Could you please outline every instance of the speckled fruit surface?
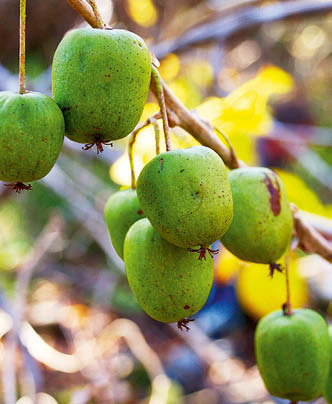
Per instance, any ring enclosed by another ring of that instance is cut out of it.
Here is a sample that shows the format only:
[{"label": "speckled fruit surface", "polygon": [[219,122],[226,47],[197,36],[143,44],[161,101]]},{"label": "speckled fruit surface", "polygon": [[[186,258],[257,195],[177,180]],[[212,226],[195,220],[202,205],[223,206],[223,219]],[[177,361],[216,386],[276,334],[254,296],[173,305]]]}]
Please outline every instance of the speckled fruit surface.
[{"label": "speckled fruit surface", "polygon": [[179,149],[163,153],[157,156],[144,167],[137,181],[137,194],[144,213],[151,223],[164,239],[177,246],[181,247],[208,246],[224,234],[232,221],[233,213],[233,205],[227,170],[221,158],[212,149],[202,146],[195,146],[185,149]]},{"label": "speckled fruit surface", "polygon": [[151,69],[150,54],[142,38],[128,31],[116,29],[111,30],[103,29],[80,28],[70,31],[63,39],[55,52],[52,69],[52,81],[54,98],[62,110],[64,115],[66,127],[66,134],[71,140],[81,143],[91,143],[97,137],[104,142],[121,138],[127,135],[134,129],[141,115],[147,98],[150,81]]},{"label": "speckled fruit surface", "polygon": [[327,379],[325,385],[323,393],[323,395],[327,403],[331,404],[332,402],[332,326],[329,326],[329,331],[330,351],[329,370],[329,371]]},{"label": "speckled fruit surface", "polygon": [[22,94],[9,91],[0,92],[0,180],[7,182],[28,182],[37,180],[43,178],[53,167],[57,159],[62,148],[64,136],[64,120],[61,111],[55,102],[51,98],[46,95],[34,92],[29,92]]},{"label": "speckled fruit surface", "polygon": [[136,221],[145,217],[138,201],[135,189],[125,189],[117,192],[110,196],[105,206],[104,214],[106,223],[113,246],[120,257],[123,258],[123,250],[125,237],[129,229]]},{"label": "speckled fruit surface", "polygon": [[282,311],[273,312],[262,319],[258,324],[255,334],[255,346],[256,358],[259,370],[267,389],[272,395],[294,401],[307,401],[315,399],[322,393],[327,377],[330,356],[329,351],[329,342],[328,327],[324,318],[316,312],[308,309],[297,309],[292,316],[284,315]]},{"label": "speckled fruit surface", "polygon": [[196,255],[191,253],[186,249],[179,248],[162,239],[147,219],[141,219],[132,226],[126,236],[124,248],[124,257],[128,281],[131,288],[142,309],[151,317],[161,322],[176,322],[192,315],[202,308],[207,299],[213,283],[213,260],[210,259],[199,261]]},{"label": "speckled fruit surface", "polygon": [[280,178],[274,172],[269,169],[261,167],[248,167],[232,170],[229,175],[229,179],[232,191],[234,210],[234,218],[230,227],[221,240],[225,247],[242,260],[260,263],[271,264],[280,258],[287,248],[291,240],[292,228],[292,215],[285,188]]}]

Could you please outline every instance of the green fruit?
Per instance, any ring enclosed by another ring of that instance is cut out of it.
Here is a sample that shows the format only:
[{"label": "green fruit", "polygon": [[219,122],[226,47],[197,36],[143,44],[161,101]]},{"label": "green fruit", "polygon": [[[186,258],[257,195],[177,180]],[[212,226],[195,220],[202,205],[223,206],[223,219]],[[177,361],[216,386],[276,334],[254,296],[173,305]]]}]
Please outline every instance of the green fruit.
[{"label": "green fruit", "polygon": [[294,314],[290,316],[284,315],[282,311],[277,311],[272,313],[260,320],[255,333],[255,346],[256,358],[259,370],[268,391],[273,395],[293,401],[306,401],[313,400],[321,394],[327,377],[329,361],[329,339],[327,323],[317,312],[307,309],[294,310]]},{"label": "green fruit", "polygon": [[271,264],[280,258],[287,248],[290,242],[292,233],[292,215],[285,188],[280,178],[272,171],[266,168],[258,167],[247,167],[230,171],[229,180],[231,185],[234,207],[234,218],[230,227],[221,240],[225,247],[238,257],[243,260],[259,263]]},{"label": "green fruit", "polygon": [[144,167],[137,181],[137,194],[144,213],[154,227],[164,239],[179,247],[208,246],[224,234],[232,221],[233,213],[232,199],[227,170],[221,158],[212,149],[202,146],[196,146],[186,149],[180,149],[163,153],[157,156]]},{"label": "green fruit", "polygon": [[126,30],[112,29],[114,30],[82,28],[71,31],[63,38],[56,51],[54,57],[52,71],[53,94],[55,100],[63,111],[66,127],[66,134],[71,140],[81,143],[95,143],[99,140],[103,143],[108,141],[122,138],[127,135],[133,130],[140,118],[148,94],[151,72],[150,52],[140,37]]},{"label": "green fruit", "polygon": [[46,95],[34,92],[28,92],[24,94],[20,94],[9,91],[0,92],[0,180],[7,182],[28,182],[37,180],[45,176],[53,167],[57,159],[62,148],[64,133],[64,120],[61,111],[55,102],[51,98]]},{"label": "green fruit", "polygon": [[114,193],[108,200],[105,206],[105,212],[104,210],[106,224],[108,229],[113,246],[120,257],[123,258],[123,249],[125,237],[129,229],[136,221],[145,217],[138,201],[135,189],[127,189]]},{"label": "green fruit", "polygon": [[160,236],[147,219],[138,220],[130,229],[125,239],[124,250],[124,257],[128,281],[133,292],[143,310],[151,317],[161,322],[177,322],[197,312],[206,303],[213,281],[213,260],[200,261],[186,249],[179,248],[169,243]]},{"label": "green fruit", "polygon": [[332,403],[332,326],[328,326],[329,332],[330,352],[329,371],[328,376],[326,381],[323,393],[323,395],[326,401],[330,404]]}]

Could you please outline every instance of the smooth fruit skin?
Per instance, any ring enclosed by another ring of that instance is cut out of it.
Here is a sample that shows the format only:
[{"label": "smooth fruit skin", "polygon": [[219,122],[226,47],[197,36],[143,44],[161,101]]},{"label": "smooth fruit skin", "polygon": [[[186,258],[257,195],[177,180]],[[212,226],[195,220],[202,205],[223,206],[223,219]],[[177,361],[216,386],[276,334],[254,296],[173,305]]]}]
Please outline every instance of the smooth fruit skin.
[{"label": "smooth fruit skin", "polygon": [[233,205],[227,170],[221,158],[212,149],[202,146],[196,146],[185,149],[179,149],[163,153],[157,156],[144,167],[137,180],[137,195],[145,215],[161,236],[171,243],[182,248],[198,246],[208,246],[222,236],[228,228],[232,220],[233,214]]},{"label": "smooth fruit skin", "polygon": [[292,215],[285,188],[280,178],[271,169],[260,167],[248,167],[232,170],[229,175],[229,179],[232,191],[234,208],[234,218],[230,227],[221,240],[225,247],[242,260],[259,263],[270,264],[278,260],[286,250],[291,240],[293,222],[292,221]]},{"label": "smooth fruit skin", "polygon": [[151,317],[161,322],[176,322],[192,315],[202,308],[208,298],[213,282],[213,259],[198,261],[197,256],[184,249],[177,247],[163,239],[152,226],[148,219],[141,219],[130,228],[125,239],[124,252],[124,258],[129,285],[143,310]]},{"label": "smooth fruit skin", "polygon": [[258,367],[266,387],[272,395],[294,401],[308,401],[316,398],[322,393],[328,372],[329,360],[329,339],[327,323],[323,317],[316,312],[308,309],[297,309],[292,316],[284,315],[282,311],[276,311],[263,318],[258,324],[255,334],[255,350]]},{"label": "smooth fruit skin", "polygon": [[323,393],[323,395],[327,403],[331,404],[332,402],[332,326],[330,326],[328,327],[329,331],[329,335],[330,351],[329,371],[325,385]]},{"label": "smooth fruit skin", "polygon": [[125,190],[119,191],[110,196],[105,206],[104,214],[106,223],[113,246],[118,255],[123,259],[123,249],[125,237],[132,224],[145,217],[138,201],[135,189],[127,189]]},{"label": "smooth fruit skin", "polygon": [[0,180],[7,182],[28,182],[37,180],[43,178],[53,167],[57,159],[62,148],[64,136],[64,120],[61,111],[55,102],[51,98],[46,95],[34,92],[29,92],[22,94],[9,91],[0,92]]},{"label": "smooth fruit skin", "polygon": [[140,118],[148,94],[151,72],[151,64],[149,51],[142,38],[128,31],[116,29],[111,30],[103,29],[80,28],[69,32],[60,43],[55,53],[52,68],[53,97],[63,111],[66,127],[66,134],[71,140],[81,143],[89,143],[94,141],[97,135],[103,142],[122,138],[127,135],[133,130]]}]

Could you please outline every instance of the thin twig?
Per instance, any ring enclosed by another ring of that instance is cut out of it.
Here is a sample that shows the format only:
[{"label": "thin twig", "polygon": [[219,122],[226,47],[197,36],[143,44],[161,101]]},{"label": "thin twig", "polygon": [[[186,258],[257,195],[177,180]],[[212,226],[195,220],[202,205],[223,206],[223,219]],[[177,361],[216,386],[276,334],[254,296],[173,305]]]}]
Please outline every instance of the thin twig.
[{"label": "thin twig", "polygon": [[289,252],[287,252],[285,259],[285,269],[286,289],[286,300],[285,309],[284,311],[285,315],[289,316],[293,315],[291,303],[290,289],[289,276]]},{"label": "thin twig", "polygon": [[94,13],[90,6],[87,4],[85,0],[67,0],[67,1],[78,14],[85,20],[94,28],[99,28],[98,22]]},{"label": "thin twig", "polygon": [[166,147],[166,151],[170,151],[171,150],[171,146],[169,126],[166,106],[165,101],[163,84],[161,80],[161,78],[157,69],[152,65],[152,77],[151,75],[152,87],[155,89],[154,94],[156,95],[159,104],[162,117],[163,125],[165,140]]},{"label": "thin twig", "polygon": [[20,35],[19,58],[19,93],[24,95],[25,91],[25,68],[26,64],[25,57],[25,49],[26,27],[26,0],[20,0]]},{"label": "thin twig", "polygon": [[160,153],[160,132],[158,122],[155,118],[151,117],[150,116],[150,121],[153,126],[155,134],[155,141],[156,151],[156,155],[159,155]]},{"label": "thin twig", "polygon": [[236,167],[240,167],[240,165],[239,160],[237,156],[234,148],[228,136],[216,127],[213,127],[213,128],[219,135],[223,137],[223,138],[226,142],[229,148],[230,154],[231,152],[232,166]]},{"label": "thin twig", "polygon": [[98,26],[98,28],[103,28],[105,26],[102,19],[101,15],[96,4],[95,0],[88,0],[88,1],[90,5],[93,10]]},{"label": "thin twig", "polygon": [[138,125],[132,133],[128,144],[128,151],[130,164],[131,176],[131,187],[132,189],[136,189],[136,182],[134,164],[133,146],[134,146],[137,136],[141,130],[150,125],[152,122],[151,120],[160,118],[160,112],[157,112],[149,118],[144,122]]}]

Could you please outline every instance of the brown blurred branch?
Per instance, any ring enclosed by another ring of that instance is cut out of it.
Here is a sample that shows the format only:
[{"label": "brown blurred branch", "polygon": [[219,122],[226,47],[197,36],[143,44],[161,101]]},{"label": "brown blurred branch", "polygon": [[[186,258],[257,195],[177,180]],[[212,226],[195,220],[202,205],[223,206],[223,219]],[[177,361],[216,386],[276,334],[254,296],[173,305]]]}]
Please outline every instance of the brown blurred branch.
[{"label": "brown blurred branch", "polygon": [[324,258],[328,261],[332,261],[332,243],[328,241],[307,221],[303,217],[298,210],[295,205],[292,205],[294,224],[294,229],[298,238],[299,242],[299,247],[306,252],[310,253],[314,253],[318,254]]},{"label": "brown blurred branch", "polygon": [[83,19],[87,21],[93,28],[98,28],[100,27],[98,23],[97,19],[90,5],[84,0],[67,0],[67,1],[77,13],[81,15]]},{"label": "brown blurred branch", "polygon": [[40,263],[46,254],[59,236],[62,225],[62,219],[57,215],[53,215],[39,236],[35,244],[33,249],[26,259],[17,269],[17,281],[14,306],[10,312],[12,323],[12,328],[8,333],[5,339],[4,350],[4,358],[6,365],[4,368],[2,377],[4,389],[5,404],[16,404],[16,377],[15,362],[16,352],[19,345],[21,325],[24,319],[24,311],[26,304],[26,297],[28,288],[33,271]]},{"label": "brown blurred branch", "polygon": [[[233,153],[223,144],[215,133],[211,125],[203,120],[196,114],[188,110],[177,98],[163,81],[164,92],[167,108],[171,110],[171,117],[170,122],[172,126],[179,126],[189,133],[200,143],[205,146],[209,147],[218,153],[228,167],[232,169],[245,165],[244,163],[235,158]],[[152,91],[155,92],[155,87],[152,85]]]},{"label": "brown blurred branch", "polygon": [[[237,31],[242,30],[251,26],[287,18],[293,16],[306,15],[318,12],[323,12],[332,9],[332,1],[318,2],[314,2],[310,0],[300,0],[296,1],[288,1],[263,7],[255,7],[238,14],[235,21],[233,16],[223,18],[223,21],[217,21],[213,24],[209,23],[208,33],[202,31],[202,26],[196,29],[191,31],[183,37],[181,41],[177,40],[178,46],[186,46],[193,43],[192,41],[200,42],[208,40],[217,39],[215,35],[219,35],[219,39],[224,39]],[[189,111],[174,95],[163,81],[163,87],[165,99],[167,107],[167,113],[171,126],[180,126],[190,134],[203,145],[209,147],[218,153],[228,167],[232,169],[245,166],[243,162],[234,158],[234,154],[223,144],[215,133],[212,127],[195,114]],[[330,243],[308,222],[304,220],[296,209],[294,209],[294,229],[299,240],[299,246],[305,251],[319,254],[330,262],[332,259],[332,243]],[[80,0],[67,0],[84,19],[93,27],[97,27],[97,23],[96,19],[86,3]],[[155,86],[151,85],[151,91],[158,97]],[[232,18],[232,26],[227,26],[227,18]],[[175,50],[169,47],[166,52]],[[183,38],[193,38],[187,41]]]},{"label": "brown blurred branch", "polygon": [[159,59],[170,53],[178,52],[195,45],[206,43],[212,41],[216,41],[220,42],[225,41],[235,35],[240,34],[266,23],[282,20],[294,17],[312,16],[319,13],[327,12],[332,10],[332,1],[301,0],[282,1],[263,6],[262,5],[243,7],[247,5],[242,3],[242,7],[236,9],[228,15],[221,14],[217,20],[207,22],[186,32],[182,37],[171,40],[167,40],[154,46],[152,50]]}]

